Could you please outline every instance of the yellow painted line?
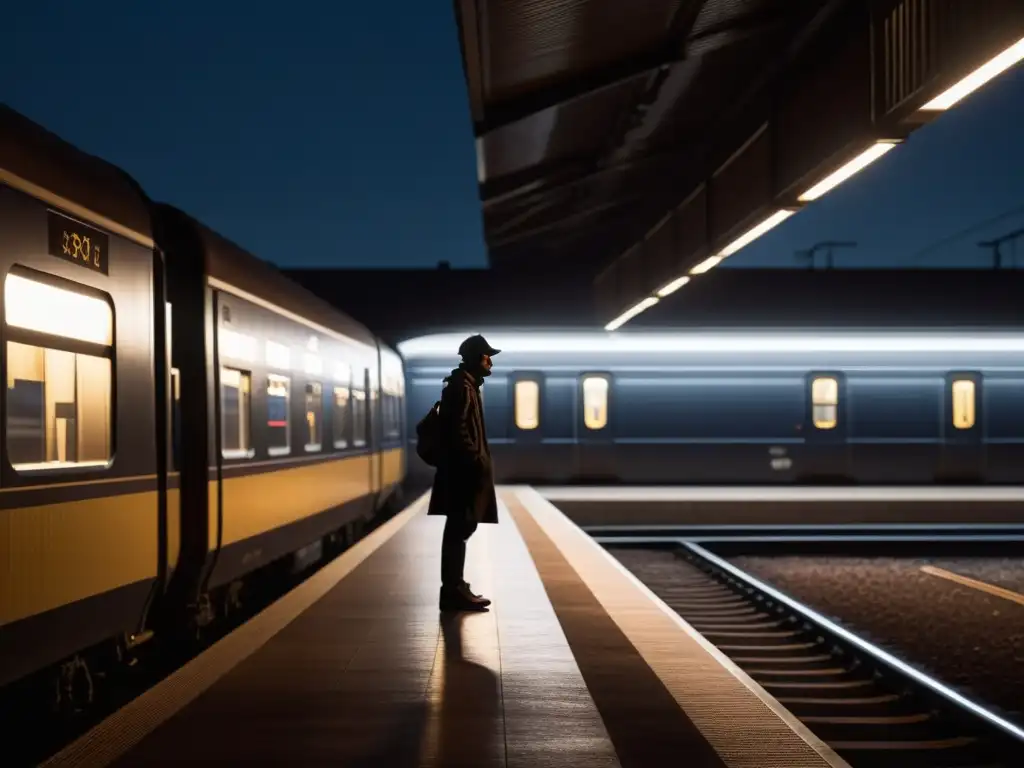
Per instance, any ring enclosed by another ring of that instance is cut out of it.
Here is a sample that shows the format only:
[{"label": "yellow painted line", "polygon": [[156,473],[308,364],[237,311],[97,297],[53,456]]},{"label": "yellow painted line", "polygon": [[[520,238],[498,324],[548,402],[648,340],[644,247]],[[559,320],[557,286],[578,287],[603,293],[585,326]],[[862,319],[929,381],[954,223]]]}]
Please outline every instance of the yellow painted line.
[{"label": "yellow painted line", "polygon": [[197,698],[231,670],[258,650],[329,591],[405,526],[424,506],[429,494],[425,494],[402,512],[374,531],[297,587],[159,683],[132,701],[40,766],[84,766],[99,768],[108,765],[127,753],[150,733]]},{"label": "yellow painted line", "polygon": [[923,566],[919,569],[924,573],[948,580],[1019,604],[1024,606],[1024,595],[1004,588],[993,585],[940,568],[932,566]]}]

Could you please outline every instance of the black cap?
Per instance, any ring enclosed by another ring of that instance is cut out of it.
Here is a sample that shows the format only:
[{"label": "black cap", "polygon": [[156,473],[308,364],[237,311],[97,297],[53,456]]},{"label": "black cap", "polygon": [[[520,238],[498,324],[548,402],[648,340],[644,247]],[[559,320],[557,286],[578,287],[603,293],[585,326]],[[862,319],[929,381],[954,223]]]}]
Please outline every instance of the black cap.
[{"label": "black cap", "polygon": [[482,335],[477,334],[466,339],[459,346],[458,353],[463,360],[476,360],[485,355],[492,356],[497,355],[501,350],[491,347]]}]

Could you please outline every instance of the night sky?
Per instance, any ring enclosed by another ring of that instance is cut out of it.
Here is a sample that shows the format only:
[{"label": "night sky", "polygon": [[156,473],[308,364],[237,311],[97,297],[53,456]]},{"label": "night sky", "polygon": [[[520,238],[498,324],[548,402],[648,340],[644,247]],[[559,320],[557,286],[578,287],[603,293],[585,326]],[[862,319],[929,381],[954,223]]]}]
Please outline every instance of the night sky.
[{"label": "night sky", "polygon": [[[284,266],[432,266],[442,259],[459,268],[486,264],[477,196],[474,147],[450,1],[398,0],[392,3],[220,4],[190,0],[162,4],[125,0],[61,3],[17,3],[5,10],[5,36],[0,52],[0,99],[73,143],[126,169],[156,198],[177,205],[256,254]],[[730,260],[731,266],[795,266],[794,251],[824,239],[857,240],[859,248],[839,254],[838,266],[969,266],[989,263],[974,243],[1024,225],[1024,67],[1017,67],[912,137],[909,142]],[[1024,241],[1018,244],[1017,264],[1024,266]]]}]

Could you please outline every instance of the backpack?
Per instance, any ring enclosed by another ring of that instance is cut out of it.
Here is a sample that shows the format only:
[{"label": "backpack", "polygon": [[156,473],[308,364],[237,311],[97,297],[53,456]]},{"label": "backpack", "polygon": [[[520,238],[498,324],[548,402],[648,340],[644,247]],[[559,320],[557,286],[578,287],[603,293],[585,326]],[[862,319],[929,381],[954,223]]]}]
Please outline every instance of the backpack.
[{"label": "backpack", "polygon": [[428,465],[436,468],[440,459],[441,447],[440,401],[439,400],[416,426],[417,441],[416,450],[419,457]]}]

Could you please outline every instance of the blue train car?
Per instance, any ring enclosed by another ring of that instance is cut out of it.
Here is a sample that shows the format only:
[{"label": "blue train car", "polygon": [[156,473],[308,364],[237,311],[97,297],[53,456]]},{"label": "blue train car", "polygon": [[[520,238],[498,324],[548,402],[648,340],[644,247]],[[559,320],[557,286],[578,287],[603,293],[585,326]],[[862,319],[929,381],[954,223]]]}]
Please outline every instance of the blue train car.
[{"label": "blue train car", "polygon": [[[997,331],[692,331],[669,333],[485,333],[491,343],[503,350],[483,391],[485,411],[498,482],[566,483],[705,484],[828,483],[843,484],[1020,483],[1024,478],[1024,333]],[[438,397],[442,379],[457,362],[455,351],[465,334],[440,334],[409,339],[398,346],[406,362],[409,418],[417,421]],[[427,467],[410,462],[412,476],[426,477]]]}]

